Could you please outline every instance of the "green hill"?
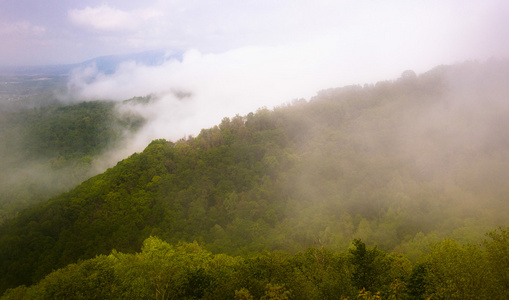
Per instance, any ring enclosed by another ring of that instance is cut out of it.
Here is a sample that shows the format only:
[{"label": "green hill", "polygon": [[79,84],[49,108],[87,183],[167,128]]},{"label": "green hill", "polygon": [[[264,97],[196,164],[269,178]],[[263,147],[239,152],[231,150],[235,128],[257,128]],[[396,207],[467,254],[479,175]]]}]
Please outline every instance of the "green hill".
[{"label": "green hill", "polygon": [[0,112],[0,192],[0,222],[14,215],[21,209],[49,198],[72,188],[91,176],[91,162],[106,150],[122,141],[127,133],[135,131],[143,124],[143,120],[140,116],[129,113],[118,113],[117,109],[120,104],[106,101],[95,101],[68,105],[60,104],[51,104],[11,111]]},{"label": "green hill", "polygon": [[429,243],[451,236],[461,243],[479,241],[484,233],[498,226],[508,226],[508,188],[505,181],[509,174],[508,90],[509,66],[501,61],[438,67],[419,76],[408,70],[397,81],[377,83],[373,86],[353,86],[322,91],[308,102],[303,100],[271,110],[261,109],[254,113],[223,120],[218,126],[202,130],[197,137],[174,142],[155,140],[142,152],[134,154],[107,171],[84,182],[74,189],[24,211],[0,227],[0,291],[20,285],[36,283],[53,270],[81,260],[109,254],[114,249],[126,253],[140,252],[143,241],[153,235],[173,244],[196,241],[211,253],[247,256],[265,251],[283,250],[293,253],[314,245],[323,245],[334,251],[346,251],[353,239],[359,238],[382,250],[403,253],[414,263],[421,254],[430,252]]}]

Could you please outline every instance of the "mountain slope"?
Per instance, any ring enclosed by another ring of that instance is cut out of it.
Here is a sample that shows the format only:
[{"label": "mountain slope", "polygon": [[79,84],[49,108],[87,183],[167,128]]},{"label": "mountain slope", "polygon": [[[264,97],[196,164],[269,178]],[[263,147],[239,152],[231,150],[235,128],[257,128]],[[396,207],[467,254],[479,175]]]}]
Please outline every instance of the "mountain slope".
[{"label": "mountain slope", "polygon": [[507,188],[504,179],[508,177],[509,146],[507,88],[508,70],[506,63],[468,63],[450,67],[440,67],[420,76],[408,71],[398,80],[365,87],[354,86],[323,91],[309,102],[302,101],[270,111],[265,108],[244,117],[226,118],[217,127],[202,130],[199,136],[174,143],[162,140],[153,141],[142,153],[134,154],[106,172],[88,180],[73,190],[23,212],[0,228],[0,266],[1,290],[23,284],[34,283],[52,270],[76,261],[108,253],[113,249],[125,252],[139,251],[143,240],[152,234],[172,243],[197,241],[213,253],[243,254],[276,249],[295,251],[317,243],[336,249],[346,249],[354,238],[361,238],[386,250],[398,250],[414,260],[428,249],[427,243],[450,235],[461,241],[474,241],[491,228],[507,225]]},{"label": "mountain slope", "polygon": [[[2,245],[8,246],[1,249],[3,278],[6,282],[10,277],[19,276],[15,284],[27,282],[33,275],[36,280],[57,266],[63,266],[80,258],[90,257],[113,248],[124,251],[138,250],[142,240],[152,233],[160,232],[178,239],[194,239],[210,229],[215,223],[211,216],[204,218],[204,209],[211,210],[217,207],[221,209],[222,196],[233,191],[243,192],[260,183],[267,169],[260,161],[269,146],[245,145],[242,140],[235,144],[235,136],[229,133],[231,145],[204,150],[191,146],[190,142],[182,141],[173,146],[166,141],[155,141],[142,153],[133,155],[105,173],[88,180],[70,192],[57,197],[42,205],[25,212],[2,228]],[[35,274],[28,273],[24,270],[35,266]],[[215,218],[219,218],[222,212],[217,210]],[[221,140],[229,136],[218,136]]]},{"label": "mountain slope", "polygon": [[93,101],[70,105],[56,104],[10,112],[0,112],[0,192],[0,223],[14,215],[21,209],[42,201],[75,187],[79,183],[95,174],[91,165],[93,160],[106,151],[110,147],[117,145],[130,133],[134,132],[143,124],[143,120],[140,116],[133,113],[119,112],[119,104],[106,101]]}]

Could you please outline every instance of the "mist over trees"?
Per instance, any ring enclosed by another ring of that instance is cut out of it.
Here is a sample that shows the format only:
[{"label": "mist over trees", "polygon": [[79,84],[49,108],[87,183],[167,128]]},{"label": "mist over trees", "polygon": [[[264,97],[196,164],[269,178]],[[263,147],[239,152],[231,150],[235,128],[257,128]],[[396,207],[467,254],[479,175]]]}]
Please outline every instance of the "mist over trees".
[{"label": "mist over trees", "polygon": [[71,189],[84,180],[98,173],[95,169],[94,160],[111,147],[117,146],[128,134],[137,130],[143,123],[143,118],[131,112],[120,113],[118,109],[120,104],[104,101],[86,102],[65,105],[56,101],[21,110],[16,104],[13,111],[9,110],[0,113],[0,166],[2,170],[0,174],[0,222],[12,216],[20,210],[34,204]]},{"label": "mist over trees", "polygon": [[[325,299],[343,296],[388,297],[419,299],[430,296],[463,299],[477,292],[480,298],[503,298],[508,295],[504,264],[496,265],[507,253],[508,190],[505,180],[509,175],[508,88],[509,65],[501,60],[439,67],[418,76],[406,70],[399,79],[365,86],[351,86],[320,91],[314,99],[296,101],[271,110],[264,108],[244,116],[225,118],[216,126],[201,131],[199,135],[175,141],[155,140],[141,152],[133,154],[105,172],[87,180],[72,190],[21,212],[0,226],[0,290],[39,283],[35,287],[10,290],[8,295],[42,293],[53,297],[87,289],[110,298],[132,295],[143,297],[217,298],[266,297],[277,294],[282,298]],[[90,281],[93,273],[103,277],[108,286]],[[145,275],[133,275],[134,270],[141,266]],[[484,242],[484,234],[491,231]]]}]

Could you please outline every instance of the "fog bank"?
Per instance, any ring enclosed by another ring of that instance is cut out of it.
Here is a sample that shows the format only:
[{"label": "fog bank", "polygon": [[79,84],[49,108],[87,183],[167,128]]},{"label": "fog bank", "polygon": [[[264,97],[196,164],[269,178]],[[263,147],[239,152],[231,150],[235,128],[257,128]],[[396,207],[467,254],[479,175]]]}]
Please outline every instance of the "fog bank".
[{"label": "fog bank", "polygon": [[[120,101],[134,97],[152,95],[153,100],[147,105],[130,105],[123,108],[134,110],[148,120],[147,124],[131,142],[114,155],[113,161],[121,159],[134,152],[141,151],[151,140],[161,138],[176,140],[188,135],[197,135],[202,128],[207,128],[217,124],[225,117],[231,117],[237,114],[244,115],[261,107],[270,108],[302,98],[308,99],[323,89],[342,85],[372,83],[382,80],[397,78],[409,65],[415,67],[417,71],[424,71],[427,65],[434,62],[423,60],[419,62],[380,60],[378,56],[368,57],[368,51],[356,54],[357,59],[348,59],[340,42],[335,39],[318,39],[310,43],[273,47],[244,47],[218,54],[205,54],[195,50],[186,51],[181,60],[170,59],[157,66],[148,66],[131,61],[121,64],[117,71],[109,75],[99,72],[94,65],[74,71],[68,83],[68,99],[78,100],[111,99]],[[388,63],[392,64],[391,68],[386,68]]]}]

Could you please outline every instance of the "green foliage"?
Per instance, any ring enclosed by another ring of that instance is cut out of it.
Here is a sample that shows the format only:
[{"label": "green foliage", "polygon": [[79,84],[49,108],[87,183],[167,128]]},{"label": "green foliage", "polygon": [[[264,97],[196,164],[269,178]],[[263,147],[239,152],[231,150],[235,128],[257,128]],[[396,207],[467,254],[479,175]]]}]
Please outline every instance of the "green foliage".
[{"label": "green foliage", "polygon": [[487,266],[491,272],[492,279],[495,281],[495,289],[497,290],[492,292],[495,294],[501,299],[509,297],[509,229],[499,228],[497,230],[487,233],[489,240],[482,241],[485,248],[486,256],[486,262]]},{"label": "green foliage", "polygon": [[[427,254],[421,267],[414,272],[412,284],[412,294],[416,295],[423,291],[423,282],[425,285],[425,296],[430,297],[453,299],[507,299],[507,291],[504,286],[503,279],[500,275],[508,272],[505,265],[493,265],[489,258],[498,255],[497,250],[490,247],[482,248],[480,244],[472,244],[460,245],[455,240],[446,239],[433,247],[429,254]],[[493,231],[491,234],[497,235]],[[509,244],[505,241],[506,246]]]},{"label": "green foliage", "polygon": [[412,268],[412,273],[408,281],[408,294],[411,299],[423,299],[426,292],[426,286],[427,268],[425,264],[422,263],[415,265],[413,269]]},{"label": "green foliage", "polygon": [[297,253],[294,257],[294,262],[298,267],[298,279],[305,283],[309,290],[313,291],[317,295],[311,294],[306,295],[304,292],[289,286],[294,293],[294,296],[298,295],[302,295],[302,299],[337,299],[338,295],[351,296],[355,295],[356,289],[353,284],[352,276],[353,268],[347,256],[343,253],[335,253],[325,248],[318,249],[316,248],[310,248],[303,254]]},{"label": "green foliage", "polygon": [[[468,296],[469,291],[464,282],[477,280],[477,269],[497,277],[496,281],[484,283],[499,295],[507,293],[507,275],[494,267],[507,254],[505,233],[493,235],[484,246],[462,246],[478,240],[487,229],[507,224],[507,188],[508,164],[506,100],[489,92],[486,107],[477,105],[486,91],[499,91],[506,75],[501,67],[465,65],[441,67],[415,78],[409,73],[399,80],[365,87],[355,86],[321,91],[315,98],[272,110],[262,109],[244,116],[223,119],[219,125],[202,131],[198,136],[173,142],[157,140],[105,172],[87,180],[72,190],[26,210],[0,226],[0,291],[22,285],[34,284],[55,269],[118,250],[126,260],[124,274],[132,276],[122,288],[121,293],[147,293],[154,297],[209,297],[219,299],[251,296],[257,299],[265,296],[268,287],[284,287],[291,298],[314,299],[336,299],[340,294],[354,299],[362,289],[385,298],[420,297],[449,293]],[[40,130],[61,147],[53,162],[55,168],[75,159],[86,164],[99,150],[91,144],[71,146],[69,137],[100,131],[69,108],[60,110],[74,117],[57,119],[71,129]],[[183,254],[190,267],[184,269],[175,260],[178,246],[164,246],[159,262],[152,265],[145,261],[143,241],[153,234],[172,244],[196,242],[213,256],[197,262]],[[439,281],[454,274],[463,271],[464,276],[443,284]],[[144,270],[147,279],[138,279],[130,269]],[[445,237],[456,238],[456,243],[433,244]],[[40,141],[47,154],[56,150]],[[468,67],[474,78],[484,78],[477,83],[468,77]],[[423,268],[411,270],[411,262],[417,262]],[[82,104],[77,111],[95,106]],[[460,85],[460,94],[451,94]],[[161,273],[158,264],[169,270]],[[357,240],[347,253],[352,240]]]},{"label": "green foliage", "polygon": [[235,292],[235,300],[253,300],[253,298],[250,294],[248,290],[244,288],[241,289]]},{"label": "green foliage", "polygon": [[[415,266],[411,278],[394,278],[396,274],[401,275],[401,262],[393,263],[398,257],[375,248],[367,248],[359,239],[353,242],[354,247],[348,253],[334,252],[326,248],[310,248],[306,251],[293,254],[278,251],[261,253],[249,258],[235,257],[222,254],[213,254],[196,243],[182,243],[171,245],[155,237],[144,240],[141,252],[130,254],[114,250],[108,255],[102,255],[70,265],[49,274],[36,284],[28,287],[23,285],[6,291],[1,299],[429,299],[506,299],[506,290],[496,273],[504,274],[507,270],[502,266],[493,266],[490,261],[478,258],[500,254],[492,248],[482,248],[478,245],[460,245],[449,238],[435,245],[430,253],[424,258],[424,262]],[[361,271],[371,290],[357,288]],[[493,232],[489,235],[500,237],[506,234],[506,230],[498,229],[503,233]],[[387,268],[387,259],[393,256],[391,268]]]},{"label": "green foliage", "polygon": [[22,208],[49,198],[71,188],[91,176],[91,161],[108,148],[120,142],[126,133],[137,130],[142,124],[143,120],[137,115],[117,112],[118,105],[112,102],[95,101],[68,105],[56,104],[10,112],[0,113],[0,166],[3,171],[0,175],[0,222],[11,216]]},{"label": "green foliage", "polygon": [[[340,253],[333,253],[326,249],[310,249],[305,253],[299,253],[293,256],[282,252],[265,253],[252,258],[233,257],[222,254],[213,255],[195,243],[183,243],[173,246],[152,236],[143,242],[142,252],[130,254],[114,251],[108,255],[103,255],[67,266],[49,274],[37,284],[27,288],[23,286],[8,290],[1,299],[61,298],[66,299],[255,299],[336,299],[338,295],[345,295],[345,291],[340,289],[330,290],[330,284],[334,284],[336,280],[348,280],[349,274],[341,273],[349,268],[348,261],[339,259],[344,256]],[[348,295],[354,294],[354,290],[347,290]],[[330,281],[324,285],[324,280]]]},{"label": "green foliage", "polygon": [[356,297],[359,299],[368,300],[379,300],[381,299],[380,294],[379,292],[373,293],[369,291],[366,291],[364,287],[359,293],[360,294]]},{"label": "green foliage", "polygon": [[[93,102],[84,102],[72,105],[51,105],[5,114],[3,124],[6,128],[2,139],[9,140],[9,144],[5,146],[7,151],[19,151],[17,159],[36,158],[44,158],[52,160],[58,169],[58,159],[65,161],[79,159],[88,155],[93,156],[103,151],[105,147],[121,138],[122,130],[130,130],[138,128],[144,122],[140,117],[126,114],[122,115],[116,113],[116,104],[112,102],[95,101]],[[15,132],[19,136],[12,136]]]},{"label": "green foliage", "polygon": [[370,299],[371,295],[365,294],[369,292],[375,293],[376,292],[395,296],[401,294],[404,289],[398,282],[398,278],[400,279],[407,280],[407,272],[409,272],[411,267],[407,265],[404,258],[399,258],[395,256],[388,255],[384,252],[379,250],[375,247],[370,249],[360,240],[357,239],[353,241],[353,248],[349,250],[350,255],[350,260],[354,268],[352,275],[353,282],[356,288],[365,292],[364,295]]},{"label": "green foliage", "polygon": [[288,300],[291,293],[285,289],[284,285],[273,285],[269,283],[266,287],[265,295],[259,299],[263,300]]}]

